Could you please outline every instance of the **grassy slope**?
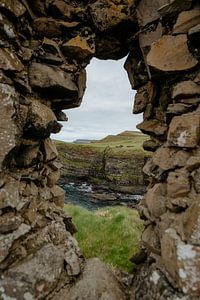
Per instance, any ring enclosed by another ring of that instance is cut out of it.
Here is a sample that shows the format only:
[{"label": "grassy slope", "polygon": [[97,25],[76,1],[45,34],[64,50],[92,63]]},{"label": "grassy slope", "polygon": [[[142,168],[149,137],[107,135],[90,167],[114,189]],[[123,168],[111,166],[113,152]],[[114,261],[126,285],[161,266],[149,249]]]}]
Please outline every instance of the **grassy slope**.
[{"label": "grassy slope", "polygon": [[103,139],[98,141],[92,141],[92,143],[88,144],[83,144],[67,143],[59,141],[54,142],[58,145],[58,149],[60,149],[64,151],[66,146],[70,149],[72,150],[73,149],[79,152],[80,152],[80,154],[89,152],[91,154],[96,152],[97,151],[101,151],[107,147],[109,146],[113,151],[116,154],[121,156],[130,154],[146,155],[146,153],[143,149],[142,146],[143,142],[147,139],[147,136],[138,132],[136,132],[126,131],[122,133],[115,136],[110,135]]},{"label": "grassy slope", "polygon": [[78,231],[76,235],[78,241],[81,249],[86,258],[98,257],[110,265],[130,271],[133,266],[129,259],[129,258],[138,251],[139,239],[143,228],[143,224],[138,215],[137,211],[124,207],[105,208],[99,210],[94,213],[80,207],[71,205],[65,205],[65,212],[69,213],[73,217],[73,221],[77,227]]}]

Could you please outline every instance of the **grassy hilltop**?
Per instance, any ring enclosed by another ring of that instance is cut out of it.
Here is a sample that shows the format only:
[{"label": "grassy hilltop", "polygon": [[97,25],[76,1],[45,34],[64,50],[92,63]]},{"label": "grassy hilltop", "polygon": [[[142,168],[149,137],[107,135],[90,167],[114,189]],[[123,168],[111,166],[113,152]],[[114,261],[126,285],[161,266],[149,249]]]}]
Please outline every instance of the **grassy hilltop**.
[{"label": "grassy hilltop", "polygon": [[97,185],[106,185],[113,189],[117,189],[123,192],[132,192],[143,187],[144,185],[144,175],[142,172],[142,168],[146,159],[149,154],[144,151],[142,147],[143,142],[148,138],[139,132],[126,131],[116,135],[110,135],[99,141],[93,141],[89,144],[78,144],[72,143],[56,142],[59,154],[59,158],[63,165],[60,176],[71,179],[78,179],[88,181]]}]

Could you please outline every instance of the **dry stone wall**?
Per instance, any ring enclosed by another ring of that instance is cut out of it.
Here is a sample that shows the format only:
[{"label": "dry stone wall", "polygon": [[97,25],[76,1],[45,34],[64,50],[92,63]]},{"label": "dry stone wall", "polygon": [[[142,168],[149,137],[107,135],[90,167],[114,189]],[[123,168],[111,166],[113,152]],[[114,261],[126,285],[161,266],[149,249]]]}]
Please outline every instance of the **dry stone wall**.
[{"label": "dry stone wall", "polygon": [[144,113],[144,120],[137,128],[150,136],[150,140],[145,142],[144,148],[154,152],[152,158],[144,167],[144,172],[152,178],[148,191],[139,208],[141,216],[145,221],[145,228],[141,240],[141,253],[131,259],[139,265],[134,282],[132,299],[198,299],[200,292],[200,154],[199,138],[200,134],[200,72],[199,68],[200,52],[200,3],[194,0],[72,0],[0,0],[0,115],[0,138],[1,142],[0,157],[0,299],[50,299],[64,286],[74,281],[84,267],[84,260],[72,235],[75,230],[70,218],[63,213],[64,193],[56,184],[59,177],[60,166],[56,160],[57,151],[49,135],[61,131],[60,121],[66,121],[67,117],[62,110],[80,106],[86,85],[86,66],[94,56],[101,59],[118,59],[128,55],[125,65],[132,88],[137,90],[133,113]]}]

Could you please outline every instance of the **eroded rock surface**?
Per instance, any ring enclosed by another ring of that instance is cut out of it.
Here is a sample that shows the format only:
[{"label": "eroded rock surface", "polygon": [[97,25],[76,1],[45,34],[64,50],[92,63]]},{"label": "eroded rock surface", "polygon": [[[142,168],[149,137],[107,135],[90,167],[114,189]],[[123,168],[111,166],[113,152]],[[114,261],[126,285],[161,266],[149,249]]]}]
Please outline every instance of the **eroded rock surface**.
[{"label": "eroded rock surface", "polygon": [[[58,122],[68,120],[62,110],[80,106],[86,86],[86,67],[92,57],[103,59],[118,59],[128,55],[125,65],[132,88],[137,90],[134,107],[135,114],[143,112],[144,121],[137,127],[150,136],[150,140],[144,143],[144,148],[154,152],[153,157],[145,164],[144,172],[152,177],[147,195],[140,204],[139,210],[146,226],[141,238],[141,251],[136,262],[141,264],[138,269],[133,284],[131,299],[174,299],[195,300],[199,298],[200,276],[199,200],[200,188],[200,152],[199,148],[200,126],[200,71],[199,67],[200,55],[200,13],[198,1],[192,0],[145,0],[135,1],[95,0],[89,1],[79,0],[34,0],[0,0],[0,106],[1,110],[0,127],[0,171],[0,299],[50,299],[62,291],[64,299],[71,298],[90,299],[123,299],[124,295],[110,273],[104,272],[104,266],[95,260],[96,267],[102,270],[95,282],[90,260],[87,265],[82,277],[76,280],[84,268],[84,260],[76,242],[72,235],[75,231],[71,218],[63,213],[64,193],[56,184],[59,177],[60,164],[56,162],[57,152],[49,134],[59,132],[62,126]],[[71,286],[73,281],[80,291]],[[67,290],[62,289],[67,285]]]}]

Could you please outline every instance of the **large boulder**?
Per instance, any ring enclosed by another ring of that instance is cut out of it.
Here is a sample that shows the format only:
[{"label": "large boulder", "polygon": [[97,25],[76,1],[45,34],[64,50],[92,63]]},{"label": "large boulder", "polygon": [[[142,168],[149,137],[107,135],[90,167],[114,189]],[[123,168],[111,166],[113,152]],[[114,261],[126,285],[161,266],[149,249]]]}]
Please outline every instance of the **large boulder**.
[{"label": "large boulder", "polygon": [[68,287],[64,289],[53,298],[53,300],[77,300],[75,299],[84,300],[92,300],[96,299],[103,300],[125,300],[126,297],[121,286],[116,278],[108,267],[97,258],[87,260],[85,268],[83,273],[77,281],[72,287]]},{"label": "large boulder", "polygon": [[90,10],[91,16],[95,26],[101,31],[103,32],[115,27],[121,23],[125,21],[133,21],[134,19],[134,13],[132,16],[131,12],[134,5],[135,0],[124,1],[126,2],[124,3],[118,3],[118,1],[104,0],[97,0],[97,1],[90,5]]},{"label": "large boulder", "polygon": [[33,62],[29,68],[29,76],[30,84],[34,90],[38,91],[42,93],[47,97],[52,98],[61,98],[70,99],[70,100],[75,98],[76,99],[78,95],[78,89],[76,85],[73,80],[72,75],[61,70],[60,68],[53,66],[37,63]]},{"label": "large boulder", "polygon": [[184,33],[183,35],[179,35],[175,36],[167,35],[162,36],[159,40],[152,44],[151,49],[147,56],[147,64],[152,67],[158,70],[167,72],[170,71],[182,71],[190,69],[196,66],[198,62],[197,60],[189,51],[187,43],[187,37]]}]

